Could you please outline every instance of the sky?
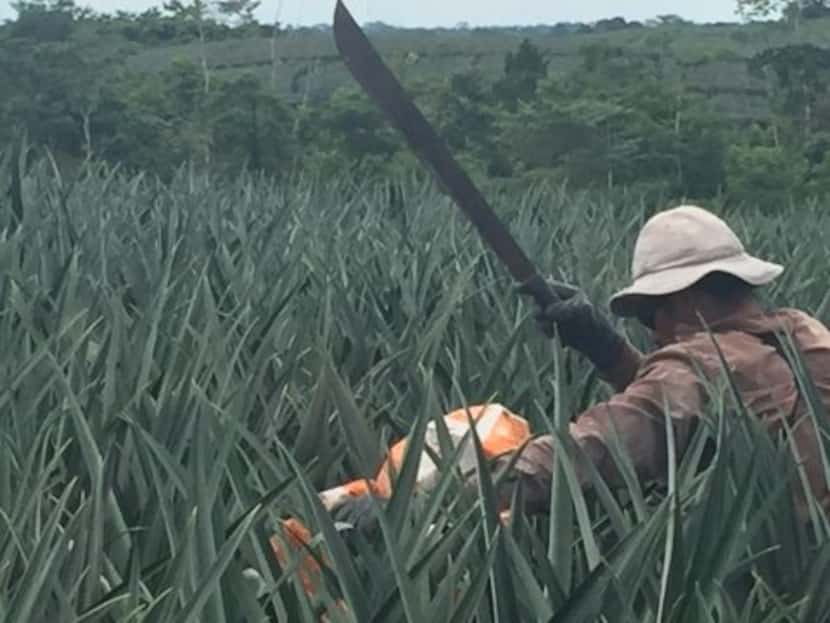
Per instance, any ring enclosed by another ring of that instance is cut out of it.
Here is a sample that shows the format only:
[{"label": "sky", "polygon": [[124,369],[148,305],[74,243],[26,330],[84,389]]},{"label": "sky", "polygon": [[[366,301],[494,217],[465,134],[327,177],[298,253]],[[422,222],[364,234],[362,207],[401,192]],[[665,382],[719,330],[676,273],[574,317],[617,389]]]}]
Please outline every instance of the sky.
[{"label": "sky", "polygon": [[[693,21],[735,21],[736,0],[580,0],[566,2],[562,0],[345,0],[347,5],[359,22],[380,21],[396,26],[413,27],[453,26],[464,21],[473,26],[550,24],[567,21],[592,22],[600,19],[620,16],[630,19],[643,20],[666,14],[675,14]],[[256,16],[262,21],[272,22],[276,15],[281,23],[311,25],[330,22],[335,0],[263,0]],[[105,12],[118,10],[137,11],[162,4],[162,0],[76,0],[77,4]],[[14,13],[7,0],[0,0],[0,19],[13,17]]]}]

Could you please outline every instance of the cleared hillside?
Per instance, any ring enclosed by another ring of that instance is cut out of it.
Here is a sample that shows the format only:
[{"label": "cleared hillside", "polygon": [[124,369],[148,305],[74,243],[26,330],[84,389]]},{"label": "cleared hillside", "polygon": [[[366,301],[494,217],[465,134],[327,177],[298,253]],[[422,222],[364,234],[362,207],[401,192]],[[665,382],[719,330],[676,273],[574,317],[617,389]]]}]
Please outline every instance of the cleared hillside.
[{"label": "cleared hillside", "polygon": [[[747,60],[764,49],[800,43],[830,47],[830,18],[805,22],[797,31],[780,24],[757,24],[667,25],[631,28],[605,33],[560,33],[551,28],[435,29],[372,29],[371,38],[405,83],[474,70],[495,80],[502,70],[505,56],[527,38],[546,55],[551,75],[563,75],[577,69],[583,60],[581,53],[588,46],[604,45],[622,48],[625,54],[656,57],[666,80],[678,81],[693,90],[706,94],[723,113],[731,117],[758,118],[769,113],[765,81],[748,73]],[[306,98],[316,101],[326,98],[334,89],[353,84],[339,58],[329,28],[283,31],[277,38],[259,37],[208,42],[205,49],[209,66],[221,76],[250,72],[269,82],[279,95],[291,101]],[[177,59],[199,60],[201,46],[194,44],[146,49],[128,60],[130,68],[149,71],[162,70]]]}]

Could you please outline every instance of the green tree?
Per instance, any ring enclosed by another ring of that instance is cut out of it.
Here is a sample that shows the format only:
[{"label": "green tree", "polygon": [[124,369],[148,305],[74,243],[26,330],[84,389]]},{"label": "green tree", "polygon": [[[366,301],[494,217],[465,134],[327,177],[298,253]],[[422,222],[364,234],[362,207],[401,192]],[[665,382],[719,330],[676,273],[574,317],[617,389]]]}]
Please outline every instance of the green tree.
[{"label": "green tree", "polygon": [[764,146],[735,145],[729,148],[727,162],[727,180],[726,187],[729,194],[735,200],[769,209],[780,207],[801,194],[808,174],[808,165],[805,158],[782,147]]},{"label": "green tree", "polygon": [[600,43],[581,48],[582,65],[561,79],[549,79],[540,86],[536,100],[502,117],[502,136],[507,145],[503,151],[515,155],[523,171],[546,171],[578,185],[604,186],[631,185],[664,190],[678,196],[709,197],[720,191],[724,181],[724,143],[721,127],[700,98],[690,96],[663,66],[664,62],[657,53],[626,54],[623,48]]},{"label": "green tree", "polygon": [[524,38],[516,52],[508,52],[505,59],[503,76],[494,86],[494,92],[497,98],[512,110],[516,108],[519,101],[526,101],[531,99],[535,96],[538,84],[548,75],[548,62],[539,49],[527,39]]},{"label": "green tree", "polygon": [[211,148],[210,99],[204,95],[200,68],[191,61],[182,58],[161,73],[150,75],[133,73],[123,75],[117,86],[117,103],[114,107],[112,124],[115,130],[107,146],[107,157],[135,169],[153,171],[165,177],[169,176],[173,169],[184,162],[211,163]]},{"label": "green tree", "polygon": [[393,157],[402,147],[402,141],[383,116],[364,94],[353,88],[344,88],[335,92],[325,106],[301,108],[298,136],[300,143],[304,145],[305,156],[304,163],[314,170],[326,174],[336,173],[351,170],[360,170],[375,172],[383,170]]},{"label": "green tree", "polygon": [[811,44],[800,44],[767,49],[754,56],[749,63],[750,68],[756,75],[768,70],[774,77],[772,96],[779,113],[794,120],[798,127],[805,136],[809,136],[815,129],[814,120],[814,111],[817,104],[822,100],[827,98],[830,87],[830,51]]},{"label": "green tree", "polygon": [[275,174],[289,170],[296,156],[296,151],[291,112],[279,99],[265,89],[265,85],[255,76],[248,74],[219,83],[211,100],[212,141],[216,162],[228,168],[243,168]]},{"label": "green tree", "polygon": [[28,1],[22,0],[11,4],[17,14],[17,18],[12,24],[10,30],[13,37],[24,38],[38,42],[46,42],[65,41],[72,35],[78,10],[73,0],[42,0]]},{"label": "green tree", "polygon": [[261,4],[260,0],[218,0],[215,4],[218,12],[222,15],[236,20],[237,25],[247,26],[255,23],[255,18],[254,14]]},{"label": "green tree", "polygon": [[199,54],[203,80],[203,88],[205,95],[209,92],[211,78],[207,56],[206,45],[207,38],[206,33],[206,23],[209,19],[208,6],[203,0],[190,0],[186,2],[179,0],[167,0],[163,6],[165,10],[172,14],[175,19],[186,21],[192,21],[196,26],[199,42]]},{"label": "green tree", "polygon": [[790,4],[792,0],[737,0],[737,6],[739,14],[749,19],[756,18],[765,18],[774,15],[780,15]]},{"label": "green tree", "polygon": [[457,156],[476,168],[480,168],[491,176],[508,177],[512,171],[509,161],[498,149],[496,121],[498,116],[498,108],[492,104],[486,77],[475,70],[453,74],[450,78],[427,89],[423,98],[427,114],[437,128],[439,133]]},{"label": "green tree", "polygon": [[93,155],[94,121],[105,90],[110,82],[117,52],[89,28],[91,18],[70,1],[61,0],[53,3],[17,3],[18,18],[7,30],[9,37],[0,40],[0,77],[5,87],[0,93],[0,110],[8,125],[24,126],[27,134],[35,144],[49,146],[59,156]]},{"label": "green tree", "polygon": [[802,20],[818,19],[830,15],[830,3],[826,0],[738,0],[738,12],[746,18],[751,19],[761,19],[776,16],[781,16],[798,30]]},{"label": "green tree", "polygon": [[826,0],[801,0],[801,2],[793,3],[798,5],[802,19],[819,19],[830,15],[830,3]]}]

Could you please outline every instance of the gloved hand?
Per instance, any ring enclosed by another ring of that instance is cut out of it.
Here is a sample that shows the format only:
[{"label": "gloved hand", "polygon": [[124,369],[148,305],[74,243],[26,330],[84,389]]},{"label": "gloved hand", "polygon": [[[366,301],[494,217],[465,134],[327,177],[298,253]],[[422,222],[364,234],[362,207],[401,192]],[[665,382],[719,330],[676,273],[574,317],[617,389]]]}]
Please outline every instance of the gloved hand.
[{"label": "gloved hand", "polygon": [[[626,343],[625,338],[614,328],[605,315],[599,312],[578,287],[550,280],[549,284],[560,300],[543,309],[537,308],[535,316],[538,325],[547,336],[552,337],[557,329],[562,344],[582,353],[600,370],[607,370],[614,366]],[[520,293],[527,295],[529,291],[519,288]]]},{"label": "gloved hand", "polygon": [[[368,495],[351,498],[332,512],[333,519],[337,522],[349,524],[357,531],[369,536],[378,531],[380,527],[373,506],[372,496]],[[374,498],[374,503],[383,506],[386,501],[379,498]]]}]

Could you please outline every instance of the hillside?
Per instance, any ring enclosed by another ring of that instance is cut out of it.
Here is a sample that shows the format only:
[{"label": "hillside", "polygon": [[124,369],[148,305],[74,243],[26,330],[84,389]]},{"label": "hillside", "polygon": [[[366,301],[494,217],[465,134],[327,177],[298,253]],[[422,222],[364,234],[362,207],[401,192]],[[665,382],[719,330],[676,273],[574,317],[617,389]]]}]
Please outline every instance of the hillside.
[{"label": "hillside", "polygon": [[[747,71],[747,60],[764,49],[801,43],[830,47],[830,17],[805,22],[797,32],[786,26],[772,23],[695,25],[691,24],[634,27],[605,33],[561,33],[552,27],[472,29],[372,29],[370,35],[374,43],[404,82],[441,78],[475,69],[495,80],[503,70],[505,57],[526,38],[544,53],[551,74],[565,75],[577,69],[582,60],[579,52],[587,46],[604,45],[621,47],[627,55],[658,55],[667,79],[685,84],[688,88],[706,95],[720,111],[731,117],[758,118],[769,114],[765,82]],[[354,84],[338,57],[330,31],[322,28],[281,32],[277,38],[263,36],[207,42],[205,49],[209,65],[221,76],[232,76],[249,71],[270,84],[280,96],[292,101],[303,98],[319,101],[329,96],[334,89]],[[181,57],[199,62],[201,46],[196,42],[185,45],[163,46],[142,50],[129,59],[129,67],[143,71],[159,71]]]}]

